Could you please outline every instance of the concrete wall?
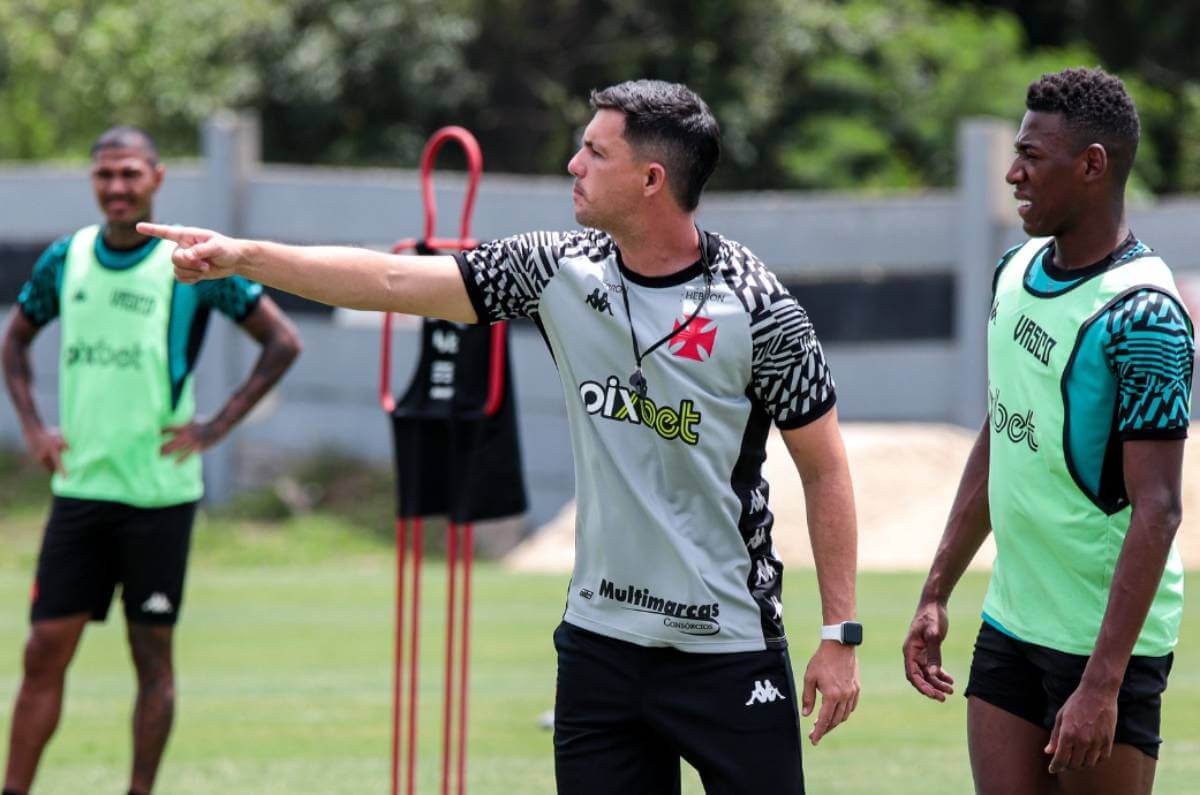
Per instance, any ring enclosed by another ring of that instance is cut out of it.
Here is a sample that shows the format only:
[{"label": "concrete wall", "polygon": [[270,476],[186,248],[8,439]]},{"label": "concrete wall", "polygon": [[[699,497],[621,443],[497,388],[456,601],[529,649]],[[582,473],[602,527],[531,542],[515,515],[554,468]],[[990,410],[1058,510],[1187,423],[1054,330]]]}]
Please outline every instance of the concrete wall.
[{"label": "concrete wall", "polygon": [[[982,313],[986,310],[992,267],[999,252],[1022,239],[1004,174],[1011,151],[1012,127],[988,119],[964,122],[959,139],[959,189],[888,198],[792,193],[712,194],[704,200],[700,223],[747,244],[786,281],[905,273],[953,275],[955,287],[955,339],[931,341],[826,345],[839,385],[839,410],[843,419],[941,421],[977,425],[984,409],[984,358]],[[253,120],[222,113],[205,127],[203,161],[171,164],[156,210],[161,221],[214,226],[234,234],[296,242],[350,243],[383,247],[400,237],[419,235],[422,213],[418,174],[402,170],[267,166],[258,161],[258,129]],[[299,319],[307,351],[280,389],[207,460],[210,496],[222,500],[250,479],[265,456],[331,447],[382,461],[390,460],[390,436],[376,401],[379,332],[374,320],[350,312]],[[546,521],[572,493],[573,477],[561,392],[555,370],[537,330],[517,323],[512,331],[517,393],[534,522]],[[13,166],[0,169],[0,242],[43,242],[97,219],[83,168]],[[568,178],[486,175],[479,194],[472,232],[482,240],[526,230],[573,227]],[[1200,200],[1177,200],[1133,211],[1134,228],[1155,246],[1185,278],[1200,270]],[[197,376],[200,411],[213,411],[249,370],[257,349],[227,322],[213,322]],[[53,417],[56,334],[52,327],[35,346],[40,405]],[[437,180],[442,234],[456,235],[463,179],[449,174]],[[397,389],[402,388],[415,359],[417,336],[412,326],[395,331]],[[0,401],[0,444],[19,441],[19,432],[7,401]]]}]

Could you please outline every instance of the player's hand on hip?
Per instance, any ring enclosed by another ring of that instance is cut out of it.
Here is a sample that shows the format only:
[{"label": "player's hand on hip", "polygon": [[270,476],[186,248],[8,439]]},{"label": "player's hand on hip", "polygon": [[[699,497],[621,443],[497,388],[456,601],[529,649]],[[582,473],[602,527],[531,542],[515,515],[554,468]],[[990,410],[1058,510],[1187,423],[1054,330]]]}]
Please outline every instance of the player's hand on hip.
[{"label": "player's hand on hip", "polygon": [[847,720],[858,704],[860,689],[859,669],[854,646],[844,645],[835,641],[822,641],[808,664],[803,680],[802,713],[806,717],[813,712],[816,702],[816,692],[821,692],[821,702],[816,721],[809,737],[814,746],[822,737]]},{"label": "player's hand on hip", "polygon": [[57,473],[65,476],[67,473],[62,461],[62,453],[70,447],[59,431],[55,428],[40,427],[25,431],[25,440],[31,456],[51,474]]},{"label": "player's hand on hip", "polygon": [[1118,691],[1100,688],[1081,683],[1057,714],[1049,742],[1043,751],[1051,757],[1048,769],[1052,775],[1062,771],[1094,766],[1111,756],[1116,726]]},{"label": "player's hand on hip", "polygon": [[204,423],[190,422],[184,425],[170,426],[163,429],[163,434],[167,439],[160,448],[160,454],[164,456],[173,456],[177,464],[182,463],[194,454],[202,453],[216,444],[225,433],[213,423]]},{"label": "player's hand on hip", "polygon": [[903,646],[905,676],[916,690],[929,698],[945,702],[946,695],[953,694],[954,678],[942,668],[941,648],[948,631],[949,623],[945,605],[935,601],[930,601],[919,604]]},{"label": "player's hand on hip", "polygon": [[176,243],[177,247],[172,255],[176,278],[181,282],[190,284],[203,280],[224,278],[234,274],[236,265],[242,254],[242,241],[203,228],[164,225],[142,222],[136,225],[139,232]]}]

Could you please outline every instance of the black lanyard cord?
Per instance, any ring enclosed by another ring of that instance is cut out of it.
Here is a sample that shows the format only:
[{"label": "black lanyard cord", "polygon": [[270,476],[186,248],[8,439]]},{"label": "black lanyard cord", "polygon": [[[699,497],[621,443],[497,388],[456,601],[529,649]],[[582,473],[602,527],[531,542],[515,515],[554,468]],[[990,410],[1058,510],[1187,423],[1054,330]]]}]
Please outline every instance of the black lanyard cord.
[{"label": "black lanyard cord", "polygon": [[648,385],[642,370],[642,363],[649,355],[683,331],[699,316],[711,294],[713,277],[709,266],[705,234],[698,229],[699,236],[702,268],[705,281],[705,291],[696,308],[686,320],[652,345],[643,354],[640,350],[632,318],[628,294],[628,289],[618,264],[618,275],[621,282],[621,292],[630,330],[632,347],[635,359],[636,368],[629,381],[640,399],[645,399],[648,391]]}]

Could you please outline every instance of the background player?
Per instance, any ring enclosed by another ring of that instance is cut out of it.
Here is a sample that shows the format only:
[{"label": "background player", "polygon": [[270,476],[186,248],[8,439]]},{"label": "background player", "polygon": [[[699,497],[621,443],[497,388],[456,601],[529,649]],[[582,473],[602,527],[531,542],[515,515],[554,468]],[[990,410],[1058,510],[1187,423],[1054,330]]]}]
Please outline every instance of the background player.
[{"label": "background player", "polygon": [[[150,136],[135,128],[119,127],[106,131],[93,145],[91,182],[106,223],[78,230],[54,243],[38,261],[5,330],[2,355],[5,379],[31,454],[51,473],[54,501],[39,555],[22,679],[13,710],[4,794],[26,795],[42,752],[61,714],[65,673],[88,619],[104,620],[117,583],[121,585],[130,647],[138,679],[133,719],[133,759],[130,793],[150,793],[173,720],[175,690],[172,657],[173,628],[179,613],[196,502],[202,495],[200,453],[217,443],[277,382],[301,350],[295,329],[259,286],[239,277],[197,285],[176,284],[171,263],[172,244],[137,233],[136,223],[152,218],[154,197],[166,173]],[[211,421],[195,421],[191,373],[212,308],[226,314],[263,347],[251,375]],[[33,399],[29,346],[43,327],[57,316],[62,326],[59,378],[61,432],[42,423]]]},{"label": "background player", "polygon": [[904,648],[906,675],[917,691],[940,701],[952,690],[953,679],[941,668],[941,643],[948,629],[946,607],[954,586],[991,528],[996,534],[997,552],[967,690],[970,758],[978,793],[1072,793],[1136,795],[1151,792],[1158,752],[1161,694],[1165,690],[1182,613],[1182,566],[1173,541],[1181,516],[1181,463],[1188,421],[1194,347],[1192,327],[1166,266],[1130,231],[1123,194],[1138,144],[1139,120],[1121,81],[1097,69],[1067,69],[1031,83],[1008,182],[1014,186],[1025,231],[1035,239],[1006,253],[998,266],[988,327],[989,406],[987,419],[969,458]]}]

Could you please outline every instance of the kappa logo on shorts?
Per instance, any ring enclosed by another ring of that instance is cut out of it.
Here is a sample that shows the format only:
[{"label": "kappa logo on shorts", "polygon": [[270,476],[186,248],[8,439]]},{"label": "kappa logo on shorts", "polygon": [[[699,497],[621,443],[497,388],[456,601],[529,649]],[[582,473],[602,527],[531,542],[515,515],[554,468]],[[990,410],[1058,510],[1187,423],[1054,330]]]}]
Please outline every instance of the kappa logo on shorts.
[{"label": "kappa logo on shorts", "polygon": [[769,679],[755,680],[753,689],[748,700],[744,706],[750,706],[755,704],[768,703],[780,700],[787,700],[786,696],[771,683]]},{"label": "kappa logo on shorts", "polygon": [[166,595],[160,592],[155,592],[142,603],[141,610],[146,613],[157,614],[168,614],[173,612],[174,608],[171,602]]}]

